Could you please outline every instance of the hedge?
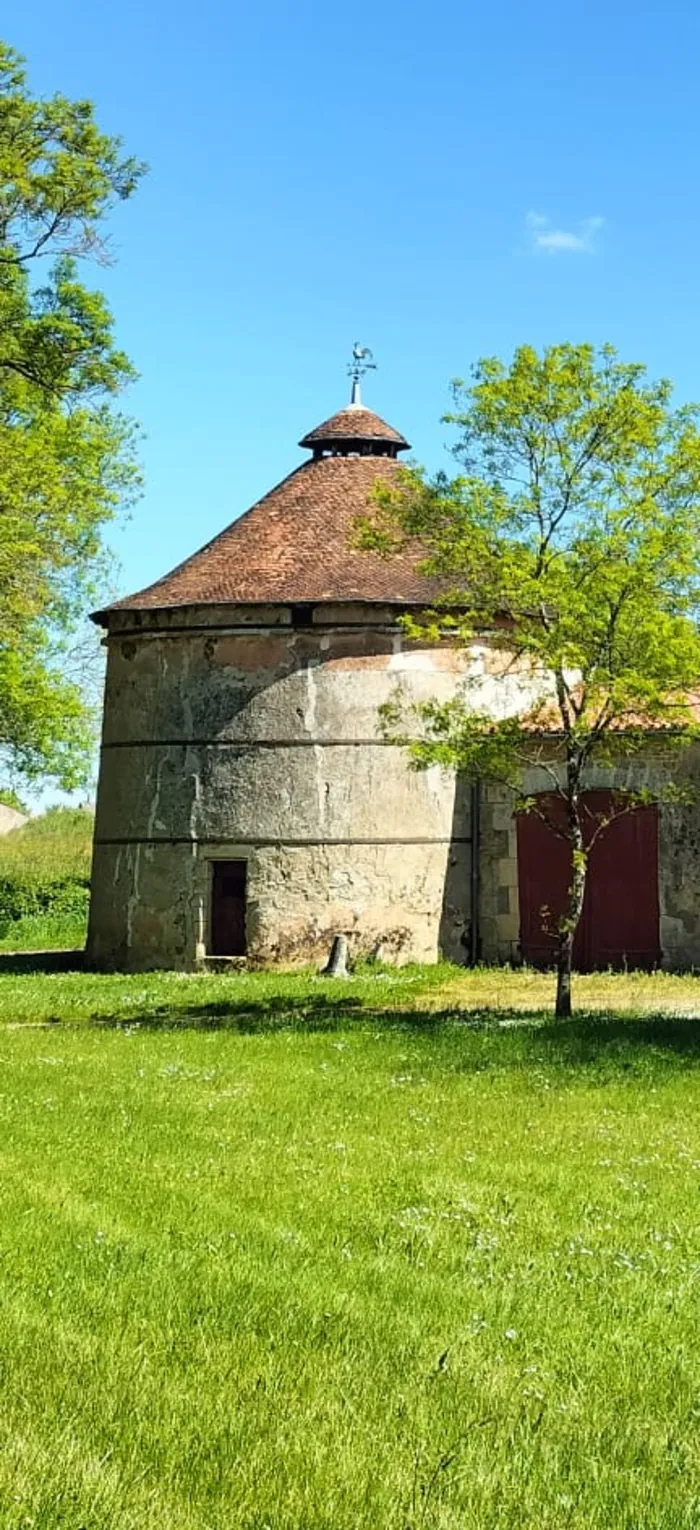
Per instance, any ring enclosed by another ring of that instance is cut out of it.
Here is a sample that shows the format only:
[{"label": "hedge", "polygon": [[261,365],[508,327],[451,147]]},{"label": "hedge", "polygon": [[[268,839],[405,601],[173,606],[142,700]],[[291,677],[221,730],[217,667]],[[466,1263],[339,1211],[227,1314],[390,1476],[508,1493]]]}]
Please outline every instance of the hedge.
[{"label": "hedge", "polygon": [[0,838],[0,933],[6,933],[11,923],[29,916],[52,914],[84,916],[88,906],[93,824],[92,814],[82,809],[52,809],[40,817]]}]

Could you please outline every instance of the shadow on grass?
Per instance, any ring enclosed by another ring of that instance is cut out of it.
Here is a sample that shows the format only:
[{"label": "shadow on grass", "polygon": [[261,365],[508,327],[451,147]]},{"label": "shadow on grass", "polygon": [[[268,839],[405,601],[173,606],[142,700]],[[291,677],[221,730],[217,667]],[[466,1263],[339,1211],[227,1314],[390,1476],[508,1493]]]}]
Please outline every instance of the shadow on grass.
[{"label": "shadow on grass", "polygon": [[59,949],[46,951],[0,952],[0,975],[19,975],[73,971],[84,971],[84,951]]},{"label": "shadow on grass", "polygon": [[225,1030],[248,1035],[270,1035],[278,1032],[316,1034],[360,1031],[378,1034],[402,1032],[427,1042],[451,1038],[451,1065],[460,1067],[460,1053],[467,1068],[549,1062],[561,1065],[595,1063],[606,1053],[624,1068],[625,1058],[651,1051],[673,1054],[690,1062],[700,1058],[700,1017],[660,1014],[642,1016],[583,1011],[567,1022],[556,1021],[545,1011],[465,1009],[392,1009],[355,996],[320,995],[295,999],[273,996],[261,1002],[234,998],[202,1006],[160,1006],[132,1018],[93,1014],[91,1024],[99,1027],[161,1030],[192,1029],[203,1031]]}]

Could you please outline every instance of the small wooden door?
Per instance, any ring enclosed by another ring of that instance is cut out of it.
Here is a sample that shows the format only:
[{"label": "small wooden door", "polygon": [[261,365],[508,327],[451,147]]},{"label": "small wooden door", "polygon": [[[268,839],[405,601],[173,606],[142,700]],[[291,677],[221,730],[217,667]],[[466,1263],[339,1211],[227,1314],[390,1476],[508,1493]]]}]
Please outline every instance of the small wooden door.
[{"label": "small wooden door", "polygon": [[[658,808],[644,804],[616,819],[600,835],[591,848],[584,905],[574,944],[574,966],[579,972],[611,968],[652,969],[660,963],[658,871]],[[518,871],[520,907],[521,948],[523,960],[536,967],[552,966],[556,948],[555,925],[564,908],[570,875],[568,846],[538,817],[526,813],[517,818]],[[597,791],[584,794],[584,839],[590,843],[603,813],[614,811],[614,799],[609,792]],[[561,801],[548,795],[545,800],[551,817],[564,812]]]},{"label": "small wooden door", "polygon": [[212,866],[211,936],[210,954],[217,956],[243,956],[246,952],[246,861],[213,861]]}]

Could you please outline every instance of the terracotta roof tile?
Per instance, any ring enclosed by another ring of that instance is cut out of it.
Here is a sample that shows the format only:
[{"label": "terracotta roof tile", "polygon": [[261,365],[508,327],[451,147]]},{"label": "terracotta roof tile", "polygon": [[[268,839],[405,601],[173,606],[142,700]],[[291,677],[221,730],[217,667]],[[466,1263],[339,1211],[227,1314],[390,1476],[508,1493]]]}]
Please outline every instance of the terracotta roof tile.
[{"label": "terracotta roof tile", "polygon": [[302,438],[299,445],[310,448],[335,441],[342,442],[348,440],[385,441],[392,444],[400,451],[409,449],[410,444],[403,436],[374,413],[360,405],[351,404],[336,413]]},{"label": "terracotta roof tile", "polygon": [[355,521],[365,511],[373,485],[380,479],[390,479],[402,470],[394,459],[378,456],[328,456],[305,462],[213,540],[156,583],[108,608],[129,610],[162,609],[195,604],[232,603],[371,602],[421,605],[435,598],[435,586],[416,572],[415,557],[407,553],[387,558],[356,548]]},{"label": "terracotta roof tile", "polygon": [[[649,734],[671,733],[678,730],[679,726],[685,727],[687,722],[700,723],[700,692],[691,691],[674,699],[669,697],[662,715],[652,717],[631,711],[614,719],[610,726],[611,735],[629,730],[642,731]],[[531,719],[525,718],[524,731],[536,735],[549,734],[563,736],[564,731],[559,710],[555,702],[551,701]],[[572,693],[575,700],[580,699],[580,687],[573,686]]]}]

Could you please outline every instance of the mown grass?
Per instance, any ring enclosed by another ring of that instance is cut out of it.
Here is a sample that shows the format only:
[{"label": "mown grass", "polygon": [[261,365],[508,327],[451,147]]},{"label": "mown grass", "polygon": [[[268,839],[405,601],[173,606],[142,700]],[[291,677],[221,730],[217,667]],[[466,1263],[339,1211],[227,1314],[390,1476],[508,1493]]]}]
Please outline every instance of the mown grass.
[{"label": "mown grass", "polygon": [[581,978],[577,996],[588,1012],[559,1028],[536,1014],[552,982],[531,974],[460,973],[444,967],[327,983],[307,974],[114,978],[56,972],[0,975],[0,1202],[0,1523],[6,1530],[438,1530],[694,1530],[700,1520],[698,1301],[700,1281],[700,1050],[696,979]]},{"label": "mown grass", "polygon": [[[389,969],[369,964],[358,969],[350,981],[322,979],[311,969],[288,972],[243,972],[227,975],[163,972],[126,975],[83,972],[77,949],[71,970],[59,970],[65,963],[62,953],[52,968],[32,939],[25,954],[17,950],[0,956],[0,1022],[142,1023],[220,1026],[268,1032],[293,1025],[304,1029],[367,1026],[375,1012],[382,1024],[401,1025],[404,1010],[413,1026],[417,1010],[432,1025],[437,1017],[496,1016],[506,1023],[529,1016],[539,1023],[554,1004],[553,976],[528,969],[477,968],[469,971],[446,964]],[[574,981],[575,1004],[580,1014],[602,1014],[611,1011],[634,1015],[700,1015],[700,977],[657,973],[576,975]],[[67,939],[56,943],[64,948],[72,945]]]}]

